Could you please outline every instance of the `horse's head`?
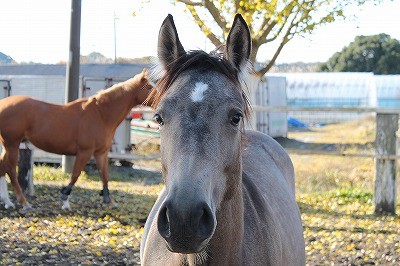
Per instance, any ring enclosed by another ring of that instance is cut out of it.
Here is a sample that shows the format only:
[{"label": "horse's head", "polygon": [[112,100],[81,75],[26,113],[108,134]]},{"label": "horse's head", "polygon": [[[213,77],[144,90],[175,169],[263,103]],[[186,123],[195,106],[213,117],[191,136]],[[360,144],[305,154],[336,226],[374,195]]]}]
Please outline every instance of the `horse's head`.
[{"label": "horse's head", "polygon": [[164,21],[161,27],[158,42],[158,54],[164,73],[156,86],[154,100],[157,105],[155,119],[160,125],[162,167],[165,180],[165,186],[168,194],[158,214],[158,231],[166,241],[170,251],[180,253],[198,253],[204,249],[213,235],[218,222],[216,213],[221,206],[221,201],[229,201],[241,182],[241,137],[242,119],[248,112],[248,102],[242,89],[239,77],[240,73],[247,64],[251,48],[250,34],[247,25],[240,15],[236,16],[231,30],[228,36],[224,54],[214,53],[210,55],[202,51],[186,52],[181,44],[171,14]]},{"label": "horse's head", "polygon": [[138,74],[132,79],[135,80],[137,84],[140,84],[141,88],[135,91],[136,93],[135,98],[136,96],[136,102],[141,103],[139,104],[146,102],[146,104],[151,104],[151,102],[147,102],[146,100],[148,97],[152,89],[154,84],[149,76],[149,71],[145,68],[144,68],[141,73]]}]

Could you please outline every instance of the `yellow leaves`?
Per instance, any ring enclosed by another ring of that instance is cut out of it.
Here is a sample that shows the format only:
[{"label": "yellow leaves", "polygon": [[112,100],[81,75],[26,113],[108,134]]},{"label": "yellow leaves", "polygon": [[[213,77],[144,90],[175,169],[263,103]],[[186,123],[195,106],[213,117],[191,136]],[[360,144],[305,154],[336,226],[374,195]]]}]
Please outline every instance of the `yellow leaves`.
[{"label": "yellow leaves", "polygon": [[400,217],[396,216],[373,216],[373,209],[369,200],[373,195],[360,189],[348,190],[342,189],[320,193],[298,194],[297,198],[302,217],[308,262],[311,265],[324,265],[327,259],[332,262],[340,262],[340,264],[351,264],[356,265],[376,263],[377,264],[386,264],[390,261],[400,262],[399,250],[400,232]]},{"label": "yellow leaves", "polygon": [[119,232],[119,230],[115,228],[110,228],[109,231],[109,233],[113,235],[117,235]]},{"label": "yellow leaves", "polygon": [[350,251],[354,250],[355,246],[355,244],[353,243],[348,244],[350,245],[345,246],[345,250]]},{"label": "yellow leaves", "polygon": [[117,240],[115,237],[110,239],[109,240],[108,242],[111,247],[115,247],[117,242]]},{"label": "yellow leaves", "polygon": [[34,247],[27,252],[31,253],[37,253],[39,249],[36,247]]},{"label": "yellow leaves", "polygon": [[[113,198],[119,203],[119,209],[113,210],[99,203],[101,198],[98,194],[102,184],[93,180],[90,173],[87,179],[79,181],[71,196],[72,212],[61,212],[59,198],[55,197],[64,181],[44,182],[36,185],[36,197],[32,202],[36,209],[31,214],[23,216],[16,212],[3,210],[0,206],[0,226],[2,230],[0,234],[0,253],[3,257],[0,262],[7,265],[30,264],[44,264],[53,265],[65,262],[72,265],[139,265],[138,252],[146,218],[163,185],[143,185],[122,179],[110,183]],[[320,192],[297,192],[297,199],[302,217],[308,265],[324,265],[331,263],[338,265],[366,265],[374,263],[378,265],[400,265],[400,216],[373,216],[372,191],[365,185],[364,180],[373,180],[365,174],[370,172],[369,166],[373,161],[342,158],[338,159],[327,157],[323,159],[297,156],[295,166],[299,168],[302,176],[297,175],[297,182],[301,182],[307,175],[323,179],[323,173],[339,179],[338,188],[325,189],[328,187],[319,184]],[[340,187],[346,179],[352,179],[353,189]],[[341,171],[323,171],[328,168],[337,168]],[[59,177],[45,177],[54,180]],[[356,167],[357,171],[351,172]]]},{"label": "yellow leaves", "polygon": [[47,253],[51,255],[58,254],[59,253],[58,250],[54,249],[52,249]]},{"label": "yellow leaves", "polygon": [[[25,264],[44,264],[52,265],[68,261],[68,264],[77,265],[81,264],[94,265],[114,264],[123,265],[138,265],[138,256],[133,257],[132,253],[137,253],[143,231],[143,224],[162,186],[158,185],[151,186],[135,183],[130,180],[113,181],[109,183],[112,197],[118,202],[119,208],[115,210],[100,203],[102,199],[99,195],[101,184],[89,174],[86,178],[80,179],[70,198],[71,205],[73,209],[71,212],[60,211],[59,190],[66,180],[54,181],[62,178],[57,177],[45,176],[45,180],[35,179],[35,190],[37,196],[31,200],[35,209],[31,213],[22,214],[17,211],[8,211],[0,206],[0,242],[5,244],[0,246],[0,264],[12,265]],[[57,175],[57,171],[42,168],[42,171]]]}]

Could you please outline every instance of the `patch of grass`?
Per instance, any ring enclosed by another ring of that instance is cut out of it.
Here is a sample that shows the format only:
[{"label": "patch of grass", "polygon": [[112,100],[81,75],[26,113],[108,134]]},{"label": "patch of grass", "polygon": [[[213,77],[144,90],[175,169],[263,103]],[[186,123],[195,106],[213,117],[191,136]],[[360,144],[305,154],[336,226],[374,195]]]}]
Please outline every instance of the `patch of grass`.
[{"label": "patch of grass", "polygon": [[299,193],[303,193],[318,192],[342,188],[365,187],[372,190],[375,170],[374,162],[373,158],[348,157],[338,156],[316,155],[304,155],[290,154],[290,156],[294,165],[296,180],[296,187]]},{"label": "patch of grass", "polygon": [[[372,193],[361,188],[354,189],[340,189],[322,193],[298,194],[297,198],[302,216],[306,245],[307,261],[308,265],[329,265],[333,264],[348,265],[398,265],[400,262],[400,216],[377,216],[373,214]],[[400,208],[400,202],[397,207]]]},{"label": "patch of grass", "polygon": [[375,116],[370,115],[358,120],[350,121],[343,123],[337,124],[333,124],[321,127],[315,127],[308,131],[297,131],[289,132],[288,137],[292,139],[302,140],[308,143],[330,143],[353,144],[366,144],[375,142],[376,123]]},{"label": "patch of grass", "polygon": [[34,167],[33,176],[34,180],[41,181],[61,181],[68,180],[69,178],[69,174],[64,173],[61,169],[61,167],[57,168],[43,165],[39,165]]},{"label": "patch of grass", "polygon": [[[161,182],[162,178],[161,173],[158,169],[144,170],[139,169],[135,169],[128,167],[121,167],[110,165],[108,170],[109,176],[109,181],[132,182],[139,183],[146,182],[157,183]],[[70,174],[64,173],[60,167],[51,167],[43,165],[39,165],[34,168],[34,182],[49,181],[61,181],[67,183],[70,178]],[[100,182],[101,178],[100,179],[99,173],[95,165],[89,165],[85,167],[85,171],[82,171],[77,182],[79,184],[83,180],[89,180],[96,181]],[[153,165],[157,165],[157,162],[153,162]]]}]

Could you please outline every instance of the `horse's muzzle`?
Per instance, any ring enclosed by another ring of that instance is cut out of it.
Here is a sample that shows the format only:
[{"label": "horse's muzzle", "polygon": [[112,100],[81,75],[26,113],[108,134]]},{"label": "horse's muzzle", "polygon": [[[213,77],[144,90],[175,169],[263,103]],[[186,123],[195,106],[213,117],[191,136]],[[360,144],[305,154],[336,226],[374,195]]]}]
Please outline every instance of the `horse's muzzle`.
[{"label": "horse's muzzle", "polygon": [[160,209],[158,220],[158,230],[161,236],[166,240],[168,249],[172,252],[189,254],[201,252],[206,246],[213,234],[216,226],[215,218],[209,206],[205,203],[200,203],[190,208],[185,208],[175,204],[170,201],[166,201]]}]

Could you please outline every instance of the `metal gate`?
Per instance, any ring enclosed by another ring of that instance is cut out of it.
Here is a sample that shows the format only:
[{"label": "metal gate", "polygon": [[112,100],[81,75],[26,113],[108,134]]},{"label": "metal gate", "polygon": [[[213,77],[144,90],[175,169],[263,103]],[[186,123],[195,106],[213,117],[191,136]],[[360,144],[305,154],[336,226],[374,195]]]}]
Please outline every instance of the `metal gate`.
[{"label": "metal gate", "polygon": [[11,95],[11,80],[1,79],[0,80],[0,99],[6,98],[7,97]]}]

